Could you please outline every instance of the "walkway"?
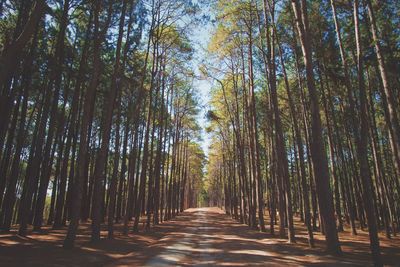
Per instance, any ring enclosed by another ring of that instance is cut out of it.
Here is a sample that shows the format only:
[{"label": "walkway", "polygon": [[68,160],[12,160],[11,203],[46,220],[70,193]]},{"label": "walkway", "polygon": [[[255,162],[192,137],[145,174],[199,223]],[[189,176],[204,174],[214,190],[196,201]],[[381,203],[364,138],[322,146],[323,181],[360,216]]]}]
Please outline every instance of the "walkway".
[{"label": "walkway", "polygon": [[[28,237],[24,238],[18,236],[15,229],[10,233],[0,233],[0,266],[7,266],[165,266],[305,266],[371,266],[368,238],[367,232],[359,231],[359,235],[353,237],[347,232],[339,234],[344,253],[342,257],[334,257],[327,255],[324,251],[325,242],[323,236],[315,231],[316,248],[310,249],[307,244],[307,234],[302,223],[296,217],[296,244],[288,244],[286,239],[280,239],[267,233],[261,233],[235,221],[218,208],[202,208],[198,209],[190,209],[180,214],[173,220],[165,222],[146,231],[141,226],[140,232],[126,236],[122,235],[122,224],[116,224],[115,239],[107,240],[106,226],[103,224],[102,241],[94,244],[90,242],[90,222],[81,225],[76,246],[73,250],[64,250],[62,244],[67,229],[54,230],[46,226],[41,233],[31,233]],[[400,237],[389,240],[381,236],[382,253],[385,264],[398,267],[400,260]]]},{"label": "walkway", "polygon": [[357,259],[338,259],[324,254],[320,248],[311,250],[305,244],[288,244],[285,240],[272,238],[269,234],[251,230],[245,225],[237,223],[219,209],[215,208],[200,208],[198,209],[190,209],[179,215],[174,221],[168,222],[162,226],[168,228],[168,233],[156,243],[149,246],[140,257],[134,256],[121,258],[118,262],[113,262],[110,266],[196,266],[263,266],[270,265],[277,266],[320,265],[345,266],[364,265],[368,262]]}]

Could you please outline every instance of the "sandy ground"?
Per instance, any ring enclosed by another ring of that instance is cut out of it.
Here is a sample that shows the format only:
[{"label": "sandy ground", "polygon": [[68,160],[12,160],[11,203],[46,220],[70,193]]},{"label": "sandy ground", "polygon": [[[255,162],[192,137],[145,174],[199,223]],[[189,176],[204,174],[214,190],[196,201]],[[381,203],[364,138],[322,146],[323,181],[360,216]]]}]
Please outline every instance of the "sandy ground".
[{"label": "sandy ground", "polygon": [[[33,233],[25,238],[19,237],[14,231],[8,234],[0,234],[0,266],[193,266],[295,266],[301,265],[310,266],[371,266],[367,233],[361,231],[358,236],[353,236],[348,232],[341,233],[340,237],[344,256],[334,257],[325,254],[323,236],[316,233],[316,248],[310,249],[307,244],[304,226],[300,222],[296,221],[297,244],[288,244],[286,240],[250,229],[246,226],[236,222],[217,208],[188,209],[176,218],[153,228],[149,232],[143,231],[138,234],[121,235],[121,225],[116,226],[116,235],[114,240],[103,239],[97,244],[90,243],[89,238],[90,233],[89,224],[84,224],[79,233],[76,249],[68,250],[62,249],[62,242],[66,229],[54,230],[45,227],[42,233]],[[382,236],[381,241],[383,260],[386,265],[400,266],[400,237],[389,240]],[[106,231],[101,233],[106,237]]]}]

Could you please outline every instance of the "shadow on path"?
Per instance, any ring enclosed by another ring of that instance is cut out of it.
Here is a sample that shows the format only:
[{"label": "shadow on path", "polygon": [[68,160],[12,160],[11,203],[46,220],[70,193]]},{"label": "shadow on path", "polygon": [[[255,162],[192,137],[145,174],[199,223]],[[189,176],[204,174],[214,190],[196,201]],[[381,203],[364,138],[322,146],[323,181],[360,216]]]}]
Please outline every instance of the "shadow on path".
[{"label": "shadow on path", "polygon": [[[308,248],[305,239],[297,244],[288,244],[285,240],[274,237],[266,233],[250,230],[247,226],[236,222],[217,208],[202,208],[200,209],[190,209],[181,214],[175,220],[162,225],[170,230],[168,234],[146,250],[145,254],[140,257],[126,257],[109,265],[116,266],[126,265],[155,266],[245,266],[264,265],[287,266],[315,266],[319,265],[326,266],[366,266],[371,265],[368,255],[368,249],[358,249],[357,244],[350,244],[356,246],[353,252],[344,254],[340,259],[328,255],[322,250],[323,242],[315,249]],[[395,265],[397,260],[392,261],[387,257],[387,263]],[[361,242],[362,247],[367,245]],[[397,252],[388,251],[391,254]]]},{"label": "shadow on path", "polygon": [[[307,244],[306,233],[305,229],[301,222],[296,220],[296,226],[297,244],[288,244],[286,239],[280,239],[267,233],[261,233],[235,221],[218,208],[200,208],[190,209],[178,215],[175,219],[154,227],[149,231],[142,231],[136,234],[122,235],[122,225],[116,223],[115,239],[111,240],[104,238],[107,234],[105,224],[102,233],[103,239],[96,244],[90,243],[90,223],[83,224],[80,228],[76,247],[72,250],[66,250],[61,247],[67,229],[54,230],[48,227],[39,233],[32,233],[26,238],[18,237],[15,229],[10,233],[0,235],[0,266],[177,266],[300,266],[372,266],[369,249],[367,233],[359,231],[359,235],[353,236],[348,232],[339,234],[344,254],[340,258],[327,255],[324,251],[324,236],[315,232],[316,248],[310,249]],[[400,266],[400,237],[390,240],[382,238],[382,257],[385,265]]]}]

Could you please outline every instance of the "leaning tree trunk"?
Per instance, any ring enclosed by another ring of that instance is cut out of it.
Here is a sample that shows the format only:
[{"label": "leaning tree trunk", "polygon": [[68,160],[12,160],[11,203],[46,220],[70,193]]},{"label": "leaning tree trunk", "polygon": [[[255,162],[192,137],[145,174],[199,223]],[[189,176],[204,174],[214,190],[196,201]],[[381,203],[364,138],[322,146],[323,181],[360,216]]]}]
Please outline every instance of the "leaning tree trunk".
[{"label": "leaning tree trunk", "polygon": [[400,175],[400,125],[399,118],[397,112],[398,103],[397,102],[392,88],[390,88],[389,80],[385,63],[384,57],[382,51],[378,34],[378,29],[372,4],[371,0],[366,0],[370,22],[370,25],[376,53],[381,79],[383,86],[383,94],[386,100],[389,119],[388,123],[391,142],[392,152],[395,158],[394,163],[398,175]]}]

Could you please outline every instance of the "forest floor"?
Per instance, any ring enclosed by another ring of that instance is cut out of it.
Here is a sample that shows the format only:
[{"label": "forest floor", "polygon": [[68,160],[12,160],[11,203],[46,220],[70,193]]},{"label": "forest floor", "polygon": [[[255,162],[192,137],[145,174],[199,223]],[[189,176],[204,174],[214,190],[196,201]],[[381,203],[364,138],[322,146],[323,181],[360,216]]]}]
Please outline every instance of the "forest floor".
[{"label": "forest floor", "polygon": [[[311,250],[307,245],[306,232],[301,222],[296,219],[296,226],[297,244],[288,244],[286,240],[250,229],[245,225],[236,222],[217,208],[200,208],[187,210],[174,219],[152,228],[151,230],[125,236],[121,234],[122,225],[116,225],[114,240],[103,239],[98,243],[94,244],[90,243],[90,224],[82,224],[77,240],[76,248],[69,250],[63,250],[62,243],[66,229],[56,230],[45,227],[41,233],[32,233],[24,238],[19,236],[13,231],[7,234],[0,234],[0,266],[7,266],[182,266],[243,266],[266,265],[293,266],[304,265],[311,266],[326,265],[337,266],[372,266],[369,250],[368,233],[359,231],[358,236],[353,236],[348,232],[340,233],[341,244],[344,253],[340,258],[327,255],[324,251],[324,239],[321,234],[315,233],[316,247]],[[381,235],[381,241],[383,260],[386,265],[400,266],[400,237],[389,240]],[[102,235],[106,237],[105,227]]]}]

